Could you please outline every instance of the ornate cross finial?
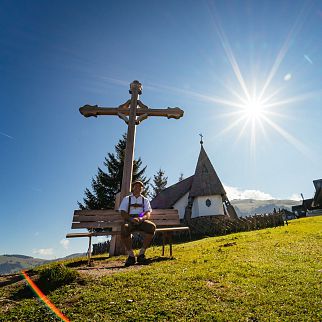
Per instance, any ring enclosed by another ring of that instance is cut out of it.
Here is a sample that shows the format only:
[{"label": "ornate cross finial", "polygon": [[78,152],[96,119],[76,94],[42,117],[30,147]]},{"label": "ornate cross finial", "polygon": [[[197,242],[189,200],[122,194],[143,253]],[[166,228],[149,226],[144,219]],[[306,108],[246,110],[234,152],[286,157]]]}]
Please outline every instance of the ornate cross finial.
[{"label": "ornate cross finial", "polygon": [[199,134],[200,138],[201,138],[200,142],[201,146],[203,144],[203,140],[201,139],[203,139],[203,135],[201,134]]}]

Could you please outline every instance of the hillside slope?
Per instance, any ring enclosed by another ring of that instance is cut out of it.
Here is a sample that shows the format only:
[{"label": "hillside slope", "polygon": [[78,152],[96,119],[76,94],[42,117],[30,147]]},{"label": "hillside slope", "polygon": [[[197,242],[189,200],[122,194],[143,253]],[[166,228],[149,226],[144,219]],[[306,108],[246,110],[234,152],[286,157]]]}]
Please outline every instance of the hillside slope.
[{"label": "hillside slope", "polygon": [[[86,261],[70,261],[65,263],[71,270],[79,272],[80,276],[75,282],[45,289],[46,284],[39,284],[54,304],[72,321],[266,321],[322,321],[321,295],[322,291],[322,216],[292,220],[288,226],[203,239],[174,246],[175,260],[160,256],[160,247],[150,248],[147,254],[150,259],[150,265],[124,268],[119,265],[126,257],[112,258],[97,258],[93,267],[86,267]],[[53,314],[28,289],[24,284],[13,278],[2,282],[0,297],[5,305],[0,306],[0,320],[11,321],[55,321]],[[37,274],[29,272],[37,283]]]}]

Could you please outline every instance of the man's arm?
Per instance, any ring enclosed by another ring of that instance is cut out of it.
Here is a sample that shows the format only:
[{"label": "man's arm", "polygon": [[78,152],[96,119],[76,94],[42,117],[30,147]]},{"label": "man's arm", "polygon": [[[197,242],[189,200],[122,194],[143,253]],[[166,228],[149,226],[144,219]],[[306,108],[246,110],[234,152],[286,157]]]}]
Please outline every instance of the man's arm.
[{"label": "man's arm", "polygon": [[149,210],[143,213],[145,214],[141,217],[140,216],[141,221],[148,220],[150,217],[151,212]]},{"label": "man's arm", "polygon": [[146,209],[146,211],[145,211],[143,216],[141,217],[142,221],[150,219],[150,217],[152,210],[149,200],[146,198],[144,198],[144,209]]},{"label": "man's arm", "polygon": [[131,218],[128,212],[129,197],[127,196],[128,197],[124,197],[122,201],[118,210],[121,212],[121,215],[124,220],[127,220]]}]

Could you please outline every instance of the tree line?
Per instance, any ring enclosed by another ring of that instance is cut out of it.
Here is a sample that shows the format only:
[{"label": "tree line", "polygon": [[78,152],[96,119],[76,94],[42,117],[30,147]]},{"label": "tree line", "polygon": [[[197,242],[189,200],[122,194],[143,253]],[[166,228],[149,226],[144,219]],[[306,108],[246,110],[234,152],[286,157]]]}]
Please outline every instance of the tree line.
[{"label": "tree line", "polygon": [[[102,209],[113,209],[115,205],[115,195],[121,190],[126,144],[126,133],[122,137],[115,146],[115,153],[107,153],[103,163],[104,169],[99,167],[96,175],[91,179],[91,188],[86,188],[84,192],[83,202],[78,202],[79,209],[89,209],[93,210]],[[147,166],[143,166],[141,158],[139,158],[134,160],[133,167],[132,181],[140,180],[145,184],[145,189],[143,193],[146,197],[153,198],[159,193],[166,188],[168,179],[165,175],[165,172],[160,168],[153,177],[153,183],[150,185],[150,178],[147,178],[145,173]],[[183,175],[181,172],[179,179],[179,181],[183,180]]]}]

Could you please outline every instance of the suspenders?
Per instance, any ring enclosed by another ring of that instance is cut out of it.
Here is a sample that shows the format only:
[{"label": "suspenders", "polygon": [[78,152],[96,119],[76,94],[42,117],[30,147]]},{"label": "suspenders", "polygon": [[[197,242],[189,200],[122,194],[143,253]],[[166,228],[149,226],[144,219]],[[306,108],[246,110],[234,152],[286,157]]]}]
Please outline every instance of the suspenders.
[{"label": "suspenders", "polygon": [[143,212],[145,212],[144,201],[145,198],[142,196],[141,195],[142,203],[141,205],[137,204],[134,204],[132,205],[131,202],[131,196],[129,196],[128,210],[128,214],[130,214],[130,209],[131,205],[137,207],[137,206],[141,206],[143,210]]}]

